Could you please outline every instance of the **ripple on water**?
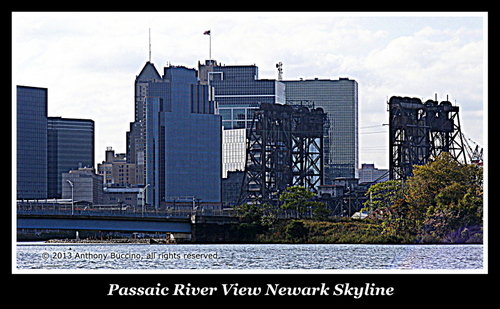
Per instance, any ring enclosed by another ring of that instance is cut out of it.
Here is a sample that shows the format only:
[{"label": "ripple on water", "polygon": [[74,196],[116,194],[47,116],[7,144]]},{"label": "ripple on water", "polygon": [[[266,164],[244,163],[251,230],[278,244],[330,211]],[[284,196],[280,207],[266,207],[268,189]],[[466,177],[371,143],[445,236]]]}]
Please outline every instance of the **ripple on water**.
[{"label": "ripple on water", "polygon": [[[22,269],[210,269],[481,269],[483,265],[483,245],[307,245],[185,245],[166,246],[150,245],[87,245],[67,246],[41,244],[17,245],[17,268]],[[78,253],[106,254],[107,258],[55,258],[58,253],[63,254],[69,252],[74,256]],[[217,254],[217,258],[201,258],[193,259],[185,258],[184,254]],[[111,253],[126,257],[110,259]],[[152,253],[156,253],[151,258],[144,258]],[[131,258],[131,256],[139,256],[142,258]],[[162,258],[170,256],[175,258]]]}]

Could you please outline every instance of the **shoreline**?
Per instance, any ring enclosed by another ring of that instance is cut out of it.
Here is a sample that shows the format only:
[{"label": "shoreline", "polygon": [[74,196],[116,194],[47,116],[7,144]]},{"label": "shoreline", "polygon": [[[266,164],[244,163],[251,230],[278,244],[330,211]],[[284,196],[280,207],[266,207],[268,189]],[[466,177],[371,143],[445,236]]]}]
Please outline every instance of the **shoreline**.
[{"label": "shoreline", "polygon": [[118,238],[116,239],[101,240],[99,239],[51,239],[44,241],[44,243],[63,244],[121,244],[177,244],[174,242],[168,242],[164,239],[143,238],[139,239],[125,238]]},{"label": "shoreline", "polygon": [[[381,246],[388,245],[392,246],[395,245],[414,245],[416,246],[423,245],[484,245],[484,243],[320,243],[306,243],[308,242],[300,243],[278,242],[271,243],[261,242],[186,242],[180,244],[205,245],[377,245]],[[83,239],[79,240],[75,239],[50,239],[39,243],[52,244],[147,244],[145,245],[154,244],[172,245],[178,243],[168,243],[163,239],[112,239],[108,240],[88,239]],[[18,244],[25,241],[17,242]]]}]

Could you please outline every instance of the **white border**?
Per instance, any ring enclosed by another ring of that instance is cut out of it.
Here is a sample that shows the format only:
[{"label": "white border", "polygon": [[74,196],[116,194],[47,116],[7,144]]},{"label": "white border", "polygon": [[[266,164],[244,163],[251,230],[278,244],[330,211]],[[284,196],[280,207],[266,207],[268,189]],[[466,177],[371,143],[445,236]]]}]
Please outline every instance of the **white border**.
[{"label": "white border", "polygon": [[[114,270],[110,269],[98,270],[87,269],[83,270],[77,269],[17,269],[16,210],[16,148],[16,84],[15,52],[16,46],[15,42],[16,22],[14,16],[18,13],[12,12],[12,19],[12,100],[11,123],[12,121],[11,163],[12,186],[11,190],[12,212],[11,216],[12,230],[11,244],[12,260],[12,274],[488,274],[488,236],[489,232],[488,219],[488,168],[489,164],[488,147],[488,39],[488,12],[379,12],[375,13],[369,12],[307,12],[303,13],[295,12],[262,12],[257,14],[264,16],[300,15],[305,16],[337,16],[372,17],[410,17],[421,16],[448,17],[452,16],[469,17],[483,17],[483,24],[484,47],[483,54],[483,114],[484,158],[484,211],[483,262],[483,269],[443,270],[416,270],[385,269],[377,270],[324,270],[320,269],[314,270],[301,269],[291,270],[246,269],[238,270],[225,269],[195,270],[170,270],[158,269],[144,270],[140,269]],[[235,12],[230,14],[255,14],[249,13]],[[128,13],[107,13],[105,14],[128,14]],[[37,14],[25,12],[21,14]],[[162,14],[160,13],[148,13],[152,14]]]}]

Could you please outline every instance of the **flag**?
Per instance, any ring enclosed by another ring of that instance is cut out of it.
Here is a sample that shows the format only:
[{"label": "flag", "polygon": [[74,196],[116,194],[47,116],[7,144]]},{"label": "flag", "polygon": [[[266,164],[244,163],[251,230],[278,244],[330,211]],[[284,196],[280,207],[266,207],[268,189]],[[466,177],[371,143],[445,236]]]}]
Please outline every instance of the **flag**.
[{"label": "flag", "polygon": [[209,31],[206,31],[202,34],[207,35],[211,35],[211,30],[207,30]]}]

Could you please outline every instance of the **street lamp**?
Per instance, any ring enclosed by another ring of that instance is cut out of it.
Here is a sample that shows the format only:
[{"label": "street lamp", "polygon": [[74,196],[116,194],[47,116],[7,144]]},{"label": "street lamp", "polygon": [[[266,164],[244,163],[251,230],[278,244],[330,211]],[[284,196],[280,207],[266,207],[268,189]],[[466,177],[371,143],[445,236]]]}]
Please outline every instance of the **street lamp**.
[{"label": "street lamp", "polygon": [[146,196],[146,188],[151,184],[148,184],[143,188],[142,193],[142,217],[144,217],[145,200]]},{"label": "street lamp", "polygon": [[72,195],[71,200],[72,206],[71,210],[72,208],[72,213],[70,214],[74,215],[74,183],[72,181],[68,180],[66,180],[69,184],[71,187]]}]

